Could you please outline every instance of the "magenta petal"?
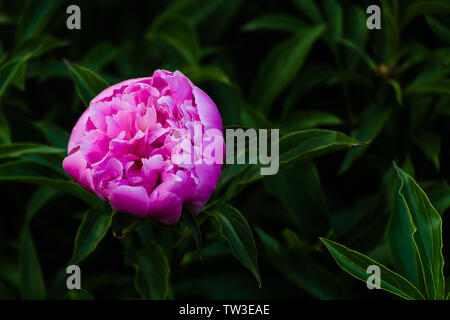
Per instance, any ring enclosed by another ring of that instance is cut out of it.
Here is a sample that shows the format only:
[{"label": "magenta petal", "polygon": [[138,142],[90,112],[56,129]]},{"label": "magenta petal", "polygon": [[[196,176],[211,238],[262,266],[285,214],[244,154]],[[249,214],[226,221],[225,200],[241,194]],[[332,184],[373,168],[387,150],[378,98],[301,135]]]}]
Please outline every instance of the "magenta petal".
[{"label": "magenta petal", "polygon": [[65,158],[63,161],[63,167],[64,169],[74,180],[79,181],[81,180],[81,176],[82,172],[86,169],[87,162],[85,158],[83,156],[80,150],[78,150]]},{"label": "magenta petal", "polygon": [[162,182],[157,189],[162,193],[171,192],[177,195],[183,202],[190,201],[194,194],[195,188],[195,182],[186,172],[182,171],[178,171],[177,174],[171,173],[167,174],[163,174]]},{"label": "magenta petal", "polygon": [[192,100],[192,88],[189,80],[180,72],[176,71],[174,74],[165,78],[169,85],[172,93],[173,91],[172,97],[174,97],[176,103],[182,103],[186,100]]},{"label": "magenta petal", "polygon": [[75,180],[79,183],[86,189],[92,192],[94,189],[91,172],[87,167],[87,162],[80,150],[74,152],[63,160],[63,167],[66,172]]},{"label": "magenta petal", "polygon": [[219,179],[221,170],[221,164],[201,164],[196,166],[196,172],[199,182],[195,190],[194,194],[193,199],[190,203],[190,210],[196,215],[200,212],[203,207],[207,202],[209,198],[216,188],[217,183]]},{"label": "magenta petal", "polygon": [[86,123],[89,117],[90,113],[90,112],[89,108],[84,111],[84,112],[79,119],[72,130],[72,131],[68,144],[68,153],[70,154],[72,150],[78,146],[81,142],[86,133],[85,129],[86,127]]},{"label": "magenta petal", "polygon": [[172,192],[160,191],[158,186],[152,193],[150,197],[150,201],[151,205],[149,208],[149,217],[151,217],[162,223],[171,225],[177,223],[180,218],[182,210],[182,202],[180,198]]},{"label": "magenta petal", "polygon": [[97,103],[103,100],[107,100],[111,99],[114,94],[114,92],[134,83],[142,80],[149,79],[144,77],[143,78],[139,78],[131,79],[118,83],[109,87],[104,90],[93,99],[90,103],[90,105]]}]

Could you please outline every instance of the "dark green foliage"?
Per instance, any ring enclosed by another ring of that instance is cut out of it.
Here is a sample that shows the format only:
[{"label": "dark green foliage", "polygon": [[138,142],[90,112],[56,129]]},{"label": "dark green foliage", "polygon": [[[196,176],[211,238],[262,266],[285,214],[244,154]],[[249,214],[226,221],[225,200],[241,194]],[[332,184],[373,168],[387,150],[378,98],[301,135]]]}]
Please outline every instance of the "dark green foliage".
[{"label": "dark green foliage", "polygon": [[[366,29],[366,9],[371,1],[329,0],[247,1],[237,0],[107,1],[81,1],[81,30],[66,29],[68,1],[38,0],[0,1],[0,190],[4,207],[0,216],[0,299],[66,299],[291,298],[344,299],[359,298],[449,299],[450,291],[445,285],[450,261],[448,212],[450,205],[449,168],[450,118],[450,0],[381,1],[382,30]],[[215,193],[197,218],[184,210],[180,224],[169,227],[125,213],[112,211],[110,206],[72,181],[61,167],[72,128],[93,97],[109,85],[131,78],[151,76],[155,69],[180,70],[213,98],[219,108],[225,128],[248,128],[280,129],[280,170],[276,176],[261,176],[261,165],[225,165]],[[70,264],[80,264],[82,272],[82,291],[66,290],[66,267]],[[367,281],[369,265],[381,266],[381,290],[368,290],[366,284],[351,277]]]}]

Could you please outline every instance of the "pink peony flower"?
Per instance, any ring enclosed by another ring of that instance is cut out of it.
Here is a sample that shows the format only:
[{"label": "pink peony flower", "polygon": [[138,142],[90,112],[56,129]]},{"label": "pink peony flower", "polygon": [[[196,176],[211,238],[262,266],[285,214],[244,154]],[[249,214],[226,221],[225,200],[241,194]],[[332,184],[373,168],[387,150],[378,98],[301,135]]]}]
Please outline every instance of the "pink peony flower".
[{"label": "pink peony flower", "polygon": [[[127,80],[109,87],[92,100],[89,107],[82,115],[73,129],[68,145],[68,155],[62,163],[65,171],[82,186],[110,203],[113,209],[145,217],[150,217],[164,224],[174,224],[178,222],[183,206],[195,214],[199,213],[216,187],[220,174],[223,156],[221,152],[224,148],[221,117],[213,101],[200,89],[194,85],[182,73],[157,70],[152,77]],[[192,162],[179,160],[191,158]]]}]

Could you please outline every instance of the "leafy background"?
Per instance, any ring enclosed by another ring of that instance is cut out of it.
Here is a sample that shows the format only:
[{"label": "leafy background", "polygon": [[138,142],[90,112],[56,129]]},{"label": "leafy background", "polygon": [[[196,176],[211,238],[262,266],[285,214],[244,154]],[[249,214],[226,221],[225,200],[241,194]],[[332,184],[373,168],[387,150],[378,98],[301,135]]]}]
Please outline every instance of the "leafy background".
[{"label": "leafy background", "polygon": [[[447,235],[450,231],[445,213],[450,205],[449,160],[450,70],[450,0],[379,1],[382,11],[382,30],[367,30],[365,9],[374,1],[301,0],[279,1],[234,0],[124,1],[80,1],[82,30],[66,29],[66,9],[73,1],[34,0],[30,1],[0,1],[0,184],[3,206],[0,218],[0,297],[6,299],[181,299],[185,298],[228,299],[248,298],[357,299],[444,299],[450,289],[443,276],[449,274],[444,261],[449,258]],[[210,95],[219,107],[225,127],[280,128],[280,173],[262,178],[258,166],[225,166],[217,190],[197,220],[186,212],[178,226],[167,227],[112,211],[110,207],[72,182],[61,167],[70,130],[89,102],[103,87],[126,79],[151,75],[157,69],[180,70]],[[70,264],[80,264],[82,272],[82,290],[67,290],[65,267]],[[369,290],[361,280],[367,280],[366,267],[372,264],[381,265],[382,290]]]}]

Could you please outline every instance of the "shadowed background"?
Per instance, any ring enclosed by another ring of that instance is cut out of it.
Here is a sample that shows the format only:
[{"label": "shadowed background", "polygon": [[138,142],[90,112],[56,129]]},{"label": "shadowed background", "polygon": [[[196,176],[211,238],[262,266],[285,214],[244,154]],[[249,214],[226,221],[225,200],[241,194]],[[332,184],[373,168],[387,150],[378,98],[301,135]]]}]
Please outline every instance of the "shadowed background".
[{"label": "shadowed background", "polygon": [[[43,152],[0,150],[0,185],[3,207],[0,216],[0,298],[101,299],[126,299],[151,298],[260,299],[264,298],[345,299],[396,298],[383,291],[372,290],[340,269],[318,237],[326,237],[367,255],[400,273],[394,265],[398,253],[392,251],[392,237],[387,228],[389,218],[395,210],[393,195],[398,193],[393,166],[393,161],[418,181],[443,219],[444,258],[448,257],[446,234],[448,224],[444,213],[450,205],[449,170],[449,142],[450,44],[450,1],[379,1],[382,11],[382,30],[367,30],[365,8],[374,1],[298,0],[282,1],[232,0],[125,1],[76,1],[81,9],[81,30],[68,30],[66,8],[75,1],[0,1],[0,142],[6,146],[24,142],[48,146]],[[220,110],[225,127],[279,128],[281,135],[312,128],[335,130],[369,143],[359,147],[328,154],[309,162],[301,162],[282,169],[278,175],[261,179],[233,193],[228,189],[218,191],[211,200],[225,199],[245,217],[255,238],[258,268],[252,264],[248,271],[233,255],[214,219],[200,220],[203,247],[201,260],[195,242],[195,231],[186,231],[182,226],[162,227],[147,222],[120,239],[108,229],[97,247],[91,243],[85,254],[74,255],[82,270],[82,290],[67,291],[65,269],[73,254],[77,231],[90,206],[57,185],[51,185],[43,179],[58,174],[69,180],[60,167],[71,129],[102,82],[113,84],[127,79],[152,75],[155,69],[180,70],[211,97]],[[140,260],[128,252],[134,243],[140,243],[144,251],[148,239],[157,244],[160,256],[166,263],[154,263],[155,257],[147,254]],[[136,265],[139,270],[136,283],[162,273],[159,281],[135,285]],[[17,161],[31,162],[31,166],[13,165]],[[261,288],[253,275],[259,269]]]}]

